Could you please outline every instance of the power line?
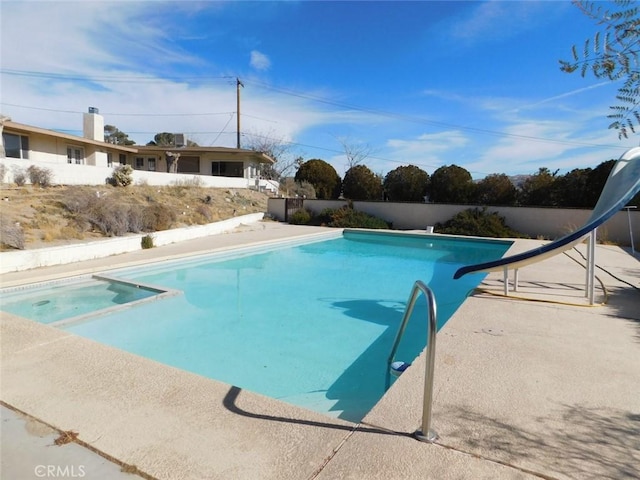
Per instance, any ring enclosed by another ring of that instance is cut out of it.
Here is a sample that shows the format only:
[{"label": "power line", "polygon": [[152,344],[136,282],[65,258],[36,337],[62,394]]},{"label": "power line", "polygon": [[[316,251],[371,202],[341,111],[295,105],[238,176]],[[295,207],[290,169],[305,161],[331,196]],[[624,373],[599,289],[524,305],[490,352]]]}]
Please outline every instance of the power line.
[{"label": "power line", "polygon": [[604,147],[626,149],[618,145],[606,145],[545,138],[484,129],[430,120],[423,117],[414,116],[354,105],[336,101],[312,95],[306,94],[268,85],[257,81],[247,81],[247,83],[253,84],[261,88],[274,91],[283,94],[293,96],[347,109],[365,112],[385,117],[395,118],[407,122],[457,129],[487,135],[515,138],[541,142],[590,147]]},{"label": "power line", "polygon": [[[472,132],[477,134],[512,138],[540,142],[574,146],[625,149],[619,145],[607,145],[554,139],[485,129],[431,120],[422,117],[397,113],[378,109],[350,104],[326,98],[271,85],[254,80],[248,80],[243,82],[268,90],[283,94],[341,108],[397,119],[407,122]],[[0,73],[9,75],[66,80],[97,81],[121,83],[147,81],[161,82],[171,80],[184,82],[191,80],[203,81],[208,80],[224,80],[228,82],[238,78],[230,75],[218,76],[181,76],[177,77],[167,76],[162,78],[138,76],[129,77],[120,75],[108,76],[76,76],[65,74],[6,69],[0,69]],[[172,114],[123,114],[111,113],[111,115],[152,116],[194,116],[215,115],[212,113]],[[77,112],[60,111],[64,113],[75,113]],[[228,114],[224,112],[215,114]]]},{"label": "power line", "polygon": [[231,76],[164,76],[160,78],[156,76],[137,76],[115,75],[103,75],[99,76],[81,75],[72,75],[68,74],[6,69],[0,69],[0,74],[26,77],[89,82],[116,83],[162,83],[168,81],[174,81],[181,82],[192,81],[229,80],[235,78]]},{"label": "power line", "polygon": [[[177,117],[200,116],[204,116],[227,115],[235,113],[233,112],[215,112],[193,113],[126,113],[106,112],[102,112],[103,115],[141,117]],[[0,102],[1,105],[34,110],[55,112],[56,113],[80,114],[85,112],[82,111],[64,110],[52,109],[40,107],[34,107],[8,103]]]},{"label": "power line", "polygon": [[[546,138],[534,136],[509,133],[431,120],[421,117],[403,114],[345,103],[323,97],[297,92],[292,90],[274,86],[254,80],[250,80],[245,82],[264,89],[287,95],[333,106],[401,120],[407,122],[472,132],[477,134],[520,139],[539,142],[588,147],[624,149],[619,145],[607,145]],[[20,76],[66,80],[96,81],[125,83],[129,82],[133,83],[141,81],[161,81],[173,80],[182,82],[192,80],[202,81],[215,79],[229,81],[238,78],[231,76],[185,76],[175,77],[167,76],[162,78],[138,76],[128,77],[120,75],[108,76],[76,76],[65,74],[6,69],[0,69],[0,73]],[[146,114],[149,116],[193,116],[214,115],[207,113],[195,113],[191,114]],[[110,115],[119,115],[144,116],[145,114],[115,114]],[[63,113],[71,113],[64,110]]]}]

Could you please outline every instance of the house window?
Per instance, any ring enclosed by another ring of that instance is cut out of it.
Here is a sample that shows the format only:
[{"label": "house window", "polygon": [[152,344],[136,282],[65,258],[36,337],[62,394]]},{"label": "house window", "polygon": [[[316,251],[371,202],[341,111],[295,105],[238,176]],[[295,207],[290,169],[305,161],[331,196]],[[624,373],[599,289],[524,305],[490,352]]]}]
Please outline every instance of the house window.
[{"label": "house window", "polygon": [[127,160],[126,154],[119,154],[119,161],[120,165],[126,165],[126,158]]},{"label": "house window", "polygon": [[69,164],[84,164],[84,152],[82,148],[78,147],[68,146],[67,149],[67,160]]},{"label": "house window", "polygon": [[113,165],[113,154],[111,153],[107,153],[107,165],[108,167],[112,167]]},{"label": "house window", "polygon": [[238,177],[244,177],[244,166],[243,162],[229,162],[221,161],[219,162],[212,162],[212,175],[215,176]]},{"label": "house window", "polygon": [[6,157],[28,159],[29,157],[29,150],[28,137],[9,133],[2,132],[2,138]]},{"label": "house window", "polygon": [[142,157],[136,157],[135,160],[135,169],[140,169],[144,168],[144,158]]},{"label": "house window", "polygon": [[177,173],[200,173],[200,156],[180,156],[178,162]]},{"label": "house window", "polygon": [[156,159],[154,158],[149,158],[147,162],[149,171],[156,171]]}]

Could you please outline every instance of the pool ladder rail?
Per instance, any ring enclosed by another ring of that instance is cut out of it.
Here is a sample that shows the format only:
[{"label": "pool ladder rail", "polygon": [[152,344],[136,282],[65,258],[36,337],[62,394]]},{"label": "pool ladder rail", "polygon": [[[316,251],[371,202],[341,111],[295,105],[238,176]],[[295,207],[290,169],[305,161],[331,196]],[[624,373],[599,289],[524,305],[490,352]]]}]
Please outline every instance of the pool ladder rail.
[{"label": "pool ladder rail", "polygon": [[387,366],[386,389],[390,387],[390,375],[392,371],[397,375],[401,374],[409,365],[403,362],[394,362],[395,356],[418,297],[421,292],[425,295],[428,304],[426,360],[423,405],[422,427],[414,433],[414,437],[421,441],[433,443],[438,439],[437,433],[430,429],[433,394],[433,384],[437,328],[436,301],[432,290],[419,279],[414,284],[389,357]]}]

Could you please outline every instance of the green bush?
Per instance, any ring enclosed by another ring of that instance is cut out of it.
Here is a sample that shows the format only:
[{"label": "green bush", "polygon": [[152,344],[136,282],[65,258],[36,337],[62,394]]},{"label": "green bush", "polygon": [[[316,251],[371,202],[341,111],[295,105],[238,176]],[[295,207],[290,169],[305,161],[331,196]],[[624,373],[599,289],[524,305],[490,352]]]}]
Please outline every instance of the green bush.
[{"label": "green bush", "polygon": [[120,165],[114,169],[112,177],[109,178],[108,181],[111,185],[118,187],[125,187],[133,183],[133,176],[132,178],[133,168],[129,165]]},{"label": "green bush", "polygon": [[149,235],[146,235],[141,238],[141,248],[144,249],[149,249],[154,247],[154,241],[153,236]]},{"label": "green bush", "polygon": [[457,214],[448,221],[443,224],[437,223],[434,230],[438,233],[472,236],[500,238],[528,238],[527,236],[512,229],[505,224],[505,218],[501,216],[496,212],[487,212],[487,207],[481,209],[477,208],[465,210]]},{"label": "green bush", "polygon": [[295,225],[305,225],[309,224],[312,218],[312,215],[310,211],[306,209],[302,209],[295,212],[289,217],[288,222]]},{"label": "green bush", "polygon": [[345,206],[337,209],[326,209],[320,212],[318,216],[314,217],[310,223],[314,225],[321,225],[338,228],[358,228],[381,229],[386,229],[391,228],[391,224],[381,219],[356,210],[349,206]]}]

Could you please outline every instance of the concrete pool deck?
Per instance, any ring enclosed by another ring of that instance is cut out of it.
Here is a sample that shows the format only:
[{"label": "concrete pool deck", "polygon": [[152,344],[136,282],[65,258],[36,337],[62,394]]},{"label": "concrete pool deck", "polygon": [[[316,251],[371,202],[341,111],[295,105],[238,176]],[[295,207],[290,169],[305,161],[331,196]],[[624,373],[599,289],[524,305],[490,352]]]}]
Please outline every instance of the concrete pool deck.
[{"label": "concrete pool deck", "polygon": [[[47,326],[2,313],[0,322],[2,427],[1,478],[46,478],[37,472],[38,465],[83,468],[84,478],[114,478],[113,465],[122,478],[195,479],[495,479],[639,478],[640,470],[640,261],[619,247],[598,244],[596,261],[609,297],[607,305],[588,307],[563,304],[584,303],[584,271],[574,260],[582,259],[576,250],[521,269],[519,295],[553,304],[480,294],[468,298],[437,336],[432,428],[440,435],[437,444],[420,443],[410,435],[421,425],[424,366],[424,354],[417,359],[359,425],[309,411],[151,361]],[[263,222],[246,230],[103,259],[2,275],[3,287],[120,267],[165,258],[325,231],[320,229]],[[63,446],[51,445],[56,435],[44,427],[79,433],[76,441]],[[484,282],[487,289],[502,292],[502,274],[490,274]],[[509,253],[525,250],[540,242],[518,239]],[[50,457],[71,447],[75,450],[64,457]],[[127,465],[135,474],[121,473],[119,465]],[[47,430],[50,439],[43,445],[41,432]],[[605,297],[598,284],[596,301]]]}]

